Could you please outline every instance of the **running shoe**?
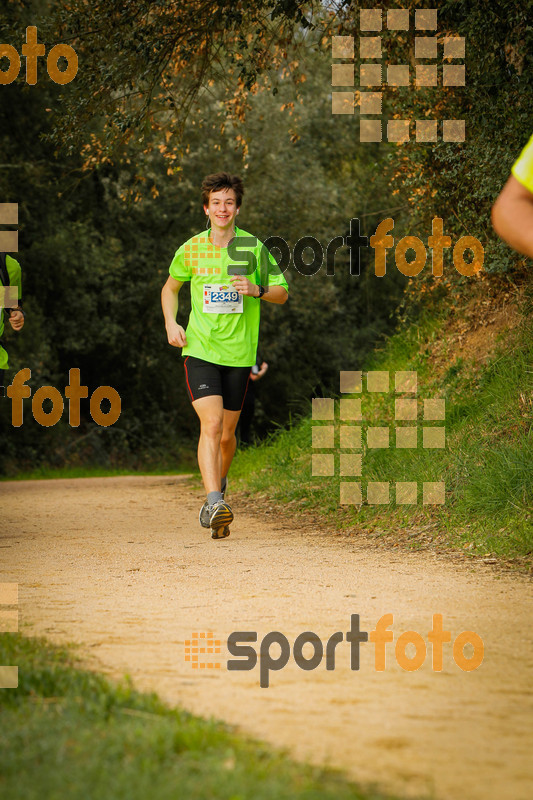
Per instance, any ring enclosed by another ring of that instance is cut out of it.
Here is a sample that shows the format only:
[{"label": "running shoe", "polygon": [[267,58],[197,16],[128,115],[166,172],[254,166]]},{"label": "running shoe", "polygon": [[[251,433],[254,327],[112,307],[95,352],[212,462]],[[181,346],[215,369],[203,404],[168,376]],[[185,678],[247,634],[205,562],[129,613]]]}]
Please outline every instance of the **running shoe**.
[{"label": "running shoe", "polygon": [[[200,525],[204,528],[211,528],[210,524],[211,508],[209,505],[207,498],[203,504],[200,510],[199,515],[199,519]],[[227,481],[226,486],[222,493],[222,498],[224,499],[227,488]],[[229,531],[226,535],[229,535]]]},{"label": "running shoe", "polygon": [[199,519],[200,525],[204,528],[210,528],[210,524],[211,508],[209,505],[208,500],[206,499],[200,510],[199,515]]},{"label": "running shoe", "polygon": [[[212,533],[212,538],[224,538],[229,535],[229,525],[233,519],[233,513],[230,507],[225,501],[222,500],[217,502],[211,507],[210,526]],[[228,528],[227,532],[224,531]]]}]

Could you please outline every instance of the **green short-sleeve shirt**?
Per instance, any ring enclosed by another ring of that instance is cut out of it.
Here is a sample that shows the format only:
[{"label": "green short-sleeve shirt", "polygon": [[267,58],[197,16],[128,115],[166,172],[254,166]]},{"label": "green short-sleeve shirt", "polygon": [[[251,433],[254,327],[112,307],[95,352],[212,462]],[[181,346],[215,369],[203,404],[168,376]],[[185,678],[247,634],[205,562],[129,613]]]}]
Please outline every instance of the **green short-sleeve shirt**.
[{"label": "green short-sleeve shirt", "polygon": [[[6,254],[6,265],[9,278],[9,285],[18,287],[19,295],[20,299],[22,290],[21,283],[21,268],[18,262],[12,257]],[[6,369],[8,366],[8,355],[4,347],[0,346],[0,369]],[[2,307],[0,313],[0,337],[3,335],[5,327],[4,317],[6,316]]]},{"label": "green short-sleeve shirt", "polygon": [[533,137],[532,135],[528,142],[522,151],[519,157],[512,168],[512,173],[517,180],[527,189],[533,194]]},{"label": "green short-sleeve shirt", "polygon": [[232,288],[229,279],[235,275],[246,275],[253,284],[266,286],[281,285],[288,291],[288,285],[276,261],[265,246],[256,237],[236,227],[234,239],[226,249],[218,247],[209,242],[210,229],[192,237],[178,249],[170,266],[169,273],[175,280],[183,282],[190,281],[191,301],[191,312],[186,330],[187,346],[183,348],[183,355],[190,355],[218,365],[251,367],[255,363],[259,331],[261,301],[255,297],[243,296],[243,313],[205,313],[204,308],[204,288],[207,284]]}]

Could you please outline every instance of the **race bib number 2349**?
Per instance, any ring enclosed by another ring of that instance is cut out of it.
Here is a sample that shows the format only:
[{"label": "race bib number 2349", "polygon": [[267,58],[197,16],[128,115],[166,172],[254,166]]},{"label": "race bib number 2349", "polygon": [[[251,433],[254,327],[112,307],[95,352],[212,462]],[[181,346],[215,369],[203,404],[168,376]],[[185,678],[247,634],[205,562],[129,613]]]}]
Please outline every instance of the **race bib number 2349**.
[{"label": "race bib number 2349", "polygon": [[243,313],[243,296],[230,286],[226,285],[209,285],[205,284],[203,288],[203,313]]}]

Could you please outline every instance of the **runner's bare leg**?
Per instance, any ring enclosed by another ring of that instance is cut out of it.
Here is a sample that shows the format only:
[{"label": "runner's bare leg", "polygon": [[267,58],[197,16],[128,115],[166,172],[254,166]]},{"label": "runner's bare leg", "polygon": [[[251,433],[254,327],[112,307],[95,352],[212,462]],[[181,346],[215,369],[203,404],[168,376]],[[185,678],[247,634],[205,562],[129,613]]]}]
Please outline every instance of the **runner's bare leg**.
[{"label": "runner's bare leg", "polygon": [[221,461],[220,462],[220,473],[221,477],[227,475],[236,450],[236,440],[235,431],[239,418],[241,412],[224,409],[223,414],[223,429],[220,444]]},{"label": "runner's bare leg", "polygon": [[193,401],[192,405],[199,417],[201,428],[198,446],[198,462],[205,490],[207,494],[214,491],[220,491],[221,481],[221,440],[223,432],[223,424],[224,416],[223,401],[221,395],[213,395]]}]

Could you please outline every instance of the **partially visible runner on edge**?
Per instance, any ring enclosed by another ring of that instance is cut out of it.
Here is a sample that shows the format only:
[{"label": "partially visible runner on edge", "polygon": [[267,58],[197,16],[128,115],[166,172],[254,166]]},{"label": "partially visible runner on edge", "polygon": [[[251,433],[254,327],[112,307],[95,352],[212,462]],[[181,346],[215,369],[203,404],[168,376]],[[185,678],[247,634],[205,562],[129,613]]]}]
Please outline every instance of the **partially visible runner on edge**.
[{"label": "partially visible runner on edge", "polygon": [[[261,301],[284,304],[288,297],[288,285],[274,258],[260,241],[235,225],[244,192],[242,181],[239,177],[222,172],[205,177],[202,186],[202,201],[207,220],[207,230],[192,237],[177,250],[169,270],[170,275],[162,290],[161,299],[169,345],[183,349],[187,390],[200,422],[198,461],[207,497],[200,511],[200,525],[210,529],[214,540],[228,537],[234,514],[225,499],[228,471],[236,449],[235,431],[245,396],[251,367],[255,363],[258,340]],[[179,291],[185,281],[190,281],[191,311],[186,331],[176,321]]]},{"label": "partially visible runner on edge", "polygon": [[493,226],[498,235],[517,251],[533,259],[533,134],[512,167],[510,176],[493,206],[492,213]]},{"label": "partially visible runner on edge", "polygon": [[5,326],[4,319],[4,314],[6,314],[12,329],[17,332],[21,330],[24,325],[25,319],[25,314],[22,308],[21,285],[21,268],[19,262],[7,253],[0,252],[0,284],[4,290],[10,287],[18,287],[18,300],[17,304],[10,307],[3,307],[6,301],[4,293],[0,299],[0,393],[3,393],[4,376],[8,366],[8,354],[4,347],[3,335]]}]

